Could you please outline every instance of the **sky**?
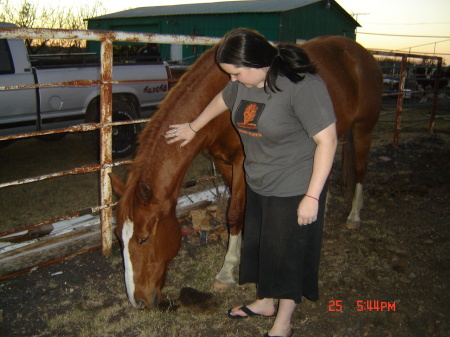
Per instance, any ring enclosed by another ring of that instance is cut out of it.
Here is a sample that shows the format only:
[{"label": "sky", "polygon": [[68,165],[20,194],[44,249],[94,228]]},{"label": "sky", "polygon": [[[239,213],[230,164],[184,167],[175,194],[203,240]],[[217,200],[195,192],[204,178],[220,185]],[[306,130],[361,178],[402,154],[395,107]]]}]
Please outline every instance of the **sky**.
[{"label": "sky", "polygon": [[[401,53],[409,53],[419,54],[423,53],[432,54],[443,57],[447,65],[450,65],[450,0],[336,0],[340,5],[359,22],[362,27],[357,29],[357,41],[365,47],[369,49],[395,51]],[[107,9],[107,14],[131,8],[164,5],[215,2],[215,0],[130,0],[124,1],[104,0],[103,4]],[[92,0],[79,0],[75,2],[71,0],[27,0],[31,2],[36,2],[41,6],[47,3],[62,6],[71,6],[92,4]],[[11,0],[20,4],[23,0]]]}]

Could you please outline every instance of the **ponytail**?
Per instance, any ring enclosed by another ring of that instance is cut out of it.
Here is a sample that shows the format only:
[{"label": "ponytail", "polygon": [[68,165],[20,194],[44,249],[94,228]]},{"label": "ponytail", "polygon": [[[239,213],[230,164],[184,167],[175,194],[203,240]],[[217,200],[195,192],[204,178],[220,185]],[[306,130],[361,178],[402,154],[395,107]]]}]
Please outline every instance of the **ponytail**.
[{"label": "ponytail", "polygon": [[313,74],[316,73],[316,68],[307,55],[300,47],[293,45],[277,45],[278,54],[273,59],[266,77],[265,83],[265,87],[269,88],[272,92],[281,91],[276,85],[277,76],[281,75],[287,77],[292,83],[297,83],[304,79],[304,74],[309,73]]}]

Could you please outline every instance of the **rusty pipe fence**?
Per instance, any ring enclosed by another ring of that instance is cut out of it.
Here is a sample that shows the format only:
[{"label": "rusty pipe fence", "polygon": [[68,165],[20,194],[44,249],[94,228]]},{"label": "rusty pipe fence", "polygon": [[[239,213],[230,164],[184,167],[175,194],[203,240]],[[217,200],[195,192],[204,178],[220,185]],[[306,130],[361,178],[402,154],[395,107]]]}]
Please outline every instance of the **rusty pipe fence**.
[{"label": "rusty pipe fence", "polygon": [[[442,57],[413,54],[390,52],[371,50],[372,55],[390,57],[396,59],[401,59],[401,65],[398,76],[395,77],[398,81],[398,86],[397,93],[393,94],[397,96],[394,134],[393,145],[398,146],[400,132],[402,128],[401,123],[402,114],[404,111],[405,87],[406,80],[408,76],[407,63],[408,58],[426,60],[432,61],[436,62],[436,69],[433,88],[432,90],[433,94],[429,123],[429,133],[433,132],[434,125],[436,117],[436,113],[439,91],[439,84],[441,77],[442,61],[443,63]],[[389,96],[389,93],[383,93],[383,96]],[[411,94],[418,93],[417,92],[408,92]]]},{"label": "rusty pipe fence", "polygon": [[86,212],[100,212],[102,250],[103,254],[109,256],[112,251],[112,212],[113,202],[112,188],[108,176],[114,166],[127,164],[132,161],[124,161],[117,163],[112,162],[112,127],[117,125],[146,122],[150,119],[135,120],[131,122],[112,122],[112,85],[130,81],[112,81],[113,47],[113,42],[132,42],[201,45],[213,45],[219,42],[220,38],[179,35],[135,33],[112,31],[75,30],[49,29],[37,29],[0,27],[0,38],[23,39],[31,38],[36,39],[64,39],[97,41],[101,42],[100,68],[101,72],[99,81],[81,81],[57,83],[42,85],[37,85],[0,87],[0,90],[12,90],[28,88],[56,87],[61,86],[85,86],[100,85],[100,122],[83,124],[67,128],[48,131],[41,131],[17,135],[0,137],[0,141],[30,137],[63,132],[82,132],[100,129],[100,163],[57,173],[19,180],[0,184],[0,188],[39,181],[67,175],[77,174],[100,171],[100,206],[87,210],[74,212],[62,217],[45,221],[41,223],[6,232],[1,234],[3,236],[49,223],[81,216]]}]

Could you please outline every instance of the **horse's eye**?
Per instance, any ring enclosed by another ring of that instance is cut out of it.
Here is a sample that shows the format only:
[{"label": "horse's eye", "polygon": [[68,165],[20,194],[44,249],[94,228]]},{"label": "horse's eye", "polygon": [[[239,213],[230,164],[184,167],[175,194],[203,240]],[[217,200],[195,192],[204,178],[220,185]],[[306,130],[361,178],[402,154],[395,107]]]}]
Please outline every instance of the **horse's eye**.
[{"label": "horse's eye", "polygon": [[140,239],[139,242],[140,245],[147,243],[149,240],[149,238],[143,238],[145,239]]}]

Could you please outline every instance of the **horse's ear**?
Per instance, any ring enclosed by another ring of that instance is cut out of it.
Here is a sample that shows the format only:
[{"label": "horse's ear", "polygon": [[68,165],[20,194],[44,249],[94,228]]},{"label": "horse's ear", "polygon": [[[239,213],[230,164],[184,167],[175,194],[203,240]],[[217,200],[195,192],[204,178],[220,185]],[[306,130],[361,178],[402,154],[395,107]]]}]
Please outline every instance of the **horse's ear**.
[{"label": "horse's ear", "polygon": [[110,176],[112,186],[114,191],[115,191],[121,198],[124,192],[125,186],[125,185],[119,177],[113,173],[109,173],[109,178]]},{"label": "horse's ear", "polygon": [[151,200],[152,194],[151,189],[147,183],[140,181],[138,185],[139,187],[139,191],[141,196],[144,201],[148,202]]}]

